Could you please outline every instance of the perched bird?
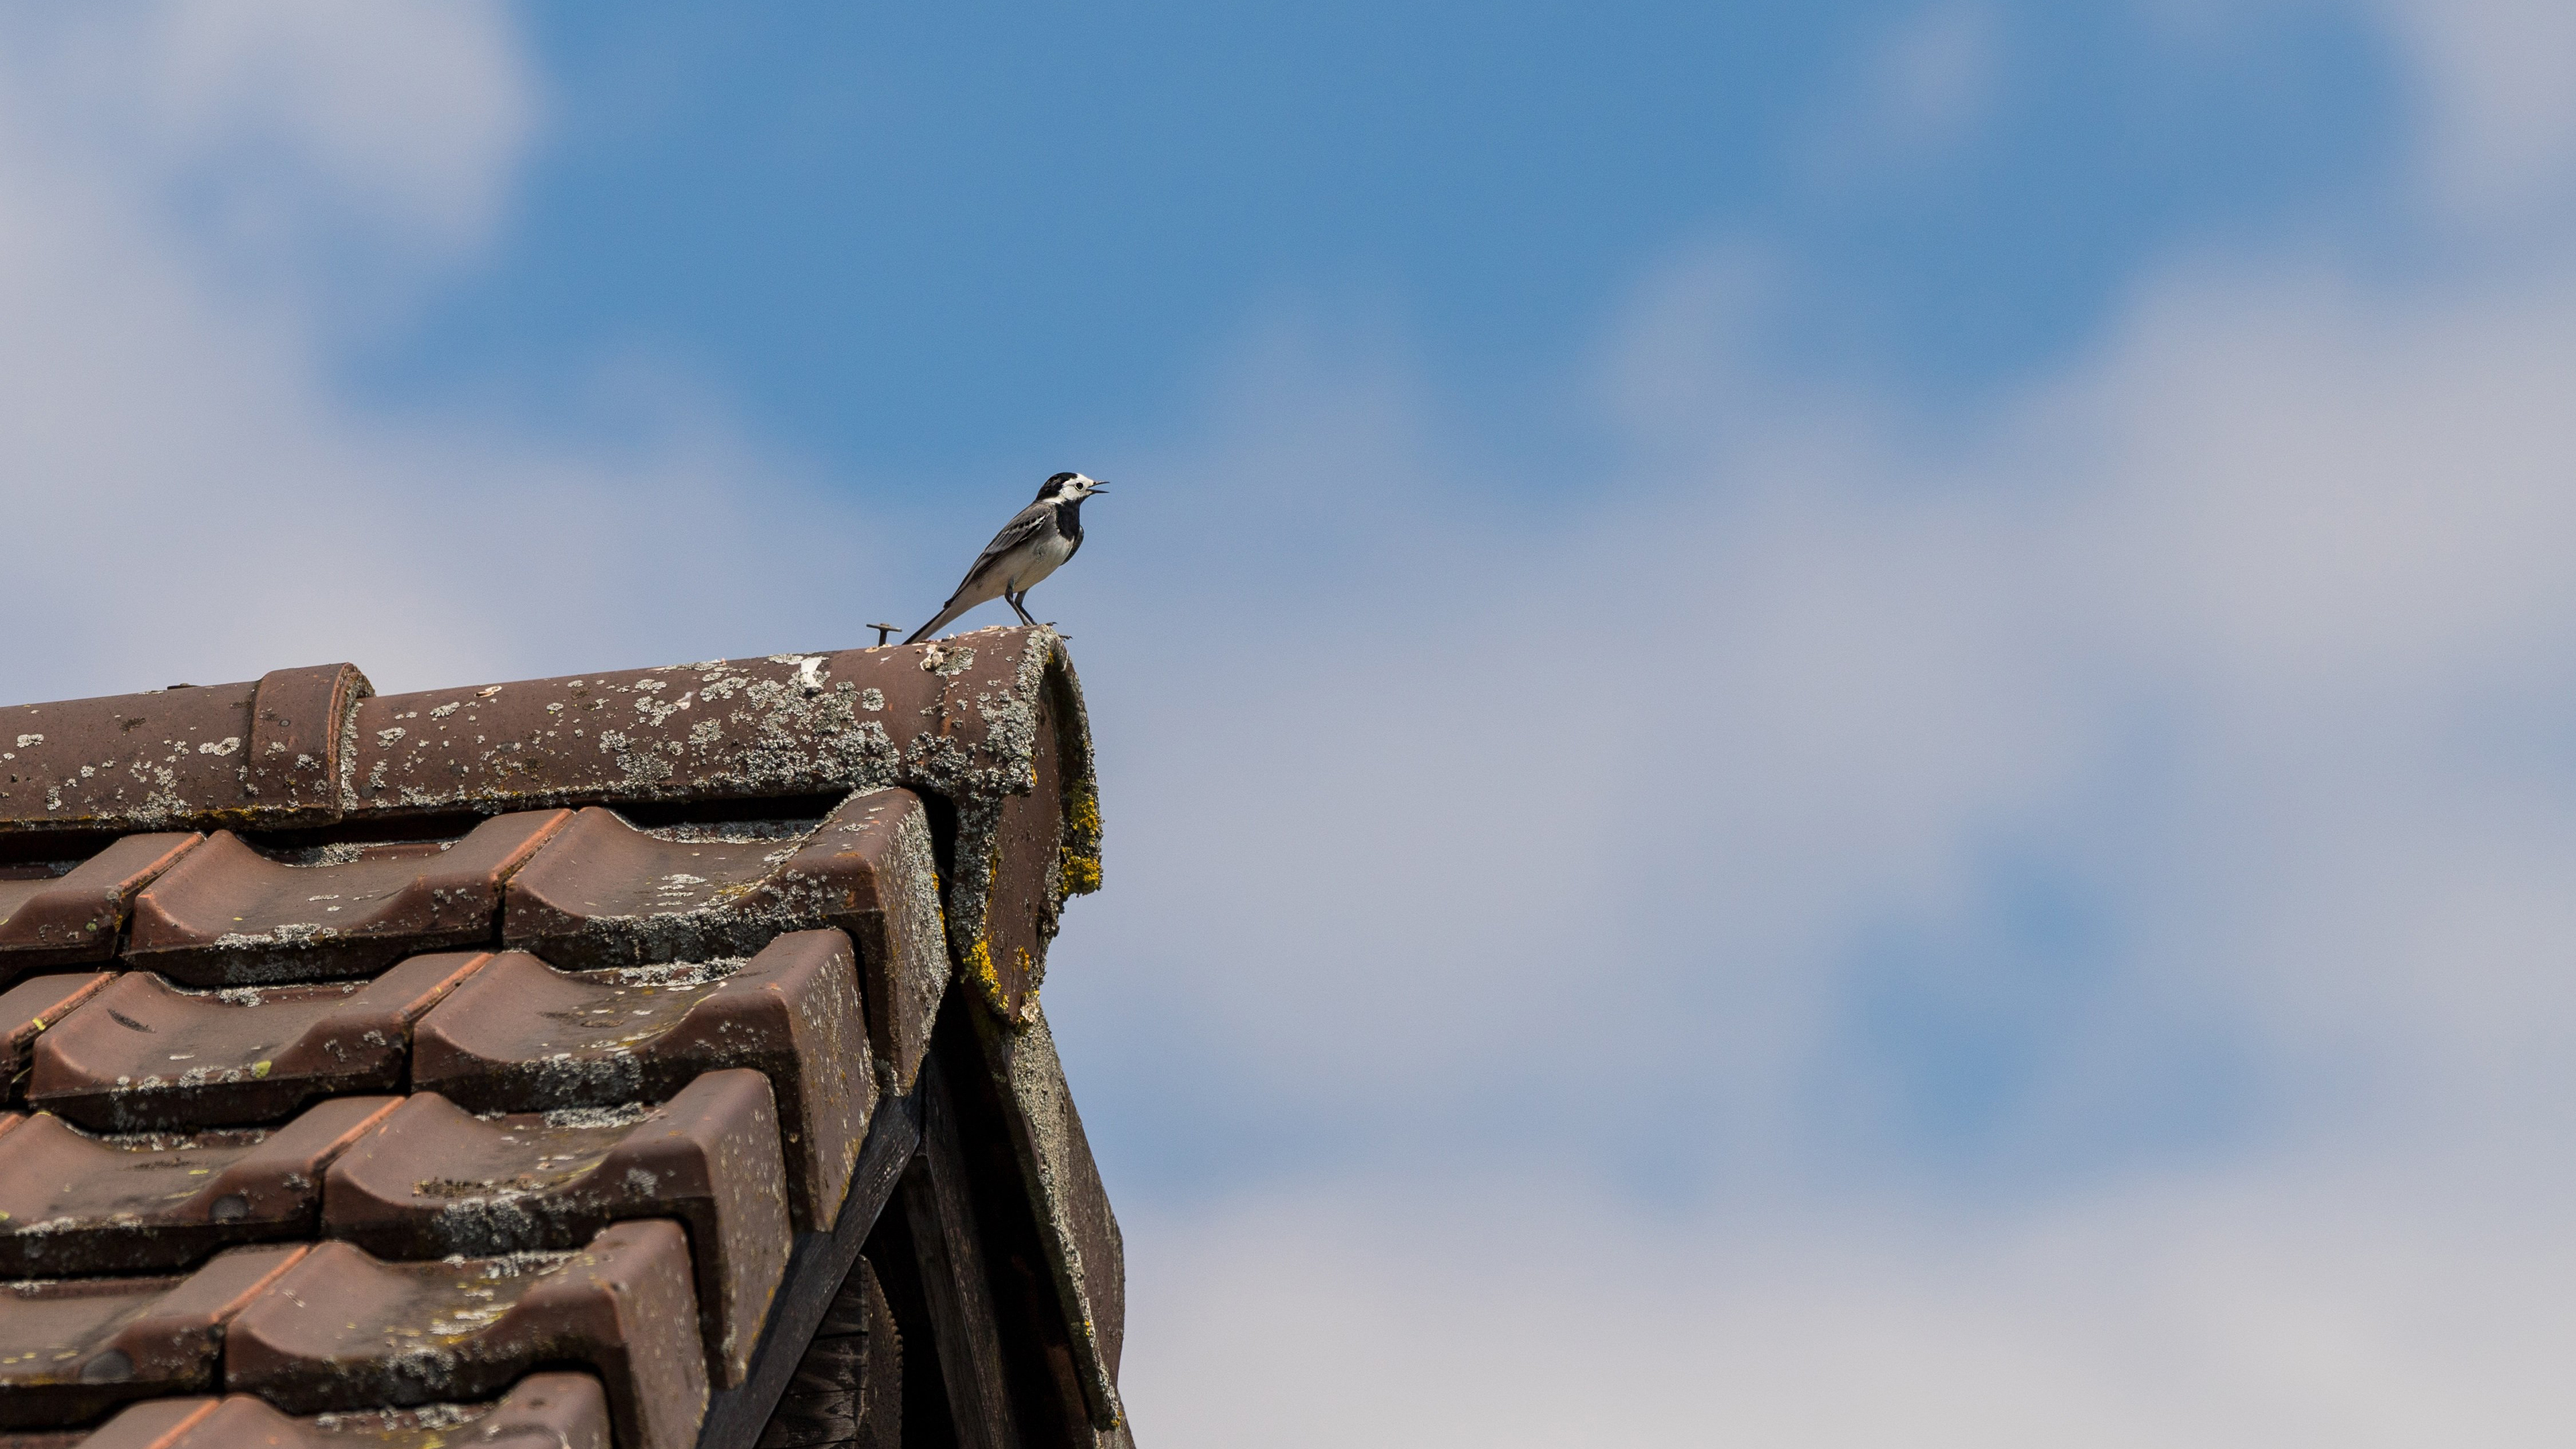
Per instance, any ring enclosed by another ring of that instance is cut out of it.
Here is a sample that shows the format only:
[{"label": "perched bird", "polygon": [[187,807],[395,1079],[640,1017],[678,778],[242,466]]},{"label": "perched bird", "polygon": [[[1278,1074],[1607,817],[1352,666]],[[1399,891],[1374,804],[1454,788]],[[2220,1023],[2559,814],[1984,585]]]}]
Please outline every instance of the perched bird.
[{"label": "perched bird", "polygon": [[998,597],[1006,600],[1026,625],[1038,624],[1021,603],[1029,589],[1055,571],[1078,551],[1083,539],[1078,509],[1085,498],[1106,490],[1107,484],[1076,472],[1058,472],[1046,480],[1033,503],[1010,520],[982,551],[949,601],[934,618],[905,640],[915,644],[975,607]]}]

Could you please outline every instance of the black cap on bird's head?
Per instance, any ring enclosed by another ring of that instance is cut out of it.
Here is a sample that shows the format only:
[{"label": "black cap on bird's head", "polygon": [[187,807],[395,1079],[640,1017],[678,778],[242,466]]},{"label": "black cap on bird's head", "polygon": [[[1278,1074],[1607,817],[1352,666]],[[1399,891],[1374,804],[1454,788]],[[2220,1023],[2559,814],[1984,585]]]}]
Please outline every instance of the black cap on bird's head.
[{"label": "black cap on bird's head", "polygon": [[1090,495],[1107,490],[1105,481],[1092,479],[1080,473],[1068,471],[1053,474],[1042,487],[1035,501],[1069,501],[1078,502]]}]

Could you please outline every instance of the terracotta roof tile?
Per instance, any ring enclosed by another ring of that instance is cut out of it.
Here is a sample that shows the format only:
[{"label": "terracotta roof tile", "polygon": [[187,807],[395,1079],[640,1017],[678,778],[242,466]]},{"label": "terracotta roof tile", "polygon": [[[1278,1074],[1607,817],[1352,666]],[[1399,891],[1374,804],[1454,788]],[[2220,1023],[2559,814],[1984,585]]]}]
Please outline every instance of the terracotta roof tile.
[{"label": "terracotta roof tile", "polygon": [[0,995],[0,1101],[13,1100],[38,1036],[114,978],[112,973],[93,972],[41,976],[23,980]]},{"label": "terracotta roof tile", "polygon": [[818,822],[760,822],[752,826],[639,829],[608,808],[587,808],[508,884],[505,941],[568,968],[748,955],[784,931],[837,927],[859,941],[868,972],[871,1034],[887,1089],[909,1091],[948,972],[940,925],[930,831],[920,799],[908,790],[855,792]]},{"label": "terracotta roof tile", "polygon": [[606,1398],[596,1379],[582,1373],[554,1372],[529,1375],[494,1403],[291,1417],[253,1396],[150,1401],[127,1408],[87,1440],[83,1449],[464,1449],[610,1449],[611,1431]]},{"label": "terracotta roof tile", "polygon": [[311,1250],[301,1246],[233,1248],[186,1276],[59,1279],[0,1283],[0,1426],[55,1427],[83,1422],[114,1405],[140,1398],[202,1390],[214,1385],[227,1325],[258,1294]]},{"label": "terracotta roof tile", "polygon": [[202,1126],[250,1125],[281,1120],[317,1096],[400,1090],[413,1023],[492,957],[471,952],[414,956],[371,980],[190,992],[147,972],[123,973],[37,1038],[26,1101],[95,1131],[149,1131]]},{"label": "terracotta roof tile", "polygon": [[708,1350],[720,1385],[739,1383],[785,1265],[789,1243],[779,1125],[766,1076],[737,1068],[700,1074],[668,1102],[653,1108],[567,1110],[477,1118],[432,1091],[412,1096],[328,1170],[322,1231],[385,1258],[438,1258],[578,1247],[611,1222],[640,1217],[673,1217],[688,1226]]},{"label": "terracotta roof tile", "polygon": [[609,1106],[672,1096],[702,1071],[748,1066],[769,1075],[791,1151],[788,1178],[791,1206],[800,1229],[829,1225],[837,1211],[877,1096],[849,939],[837,930],[782,935],[739,967],[721,962],[566,973],[522,952],[506,952],[427,1015],[417,1029],[412,1082],[478,1112]]},{"label": "terracotta roof tile", "polygon": [[118,838],[87,859],[0,868],[0,983],[29,969],[104,961],[115,953],[119,933],[136,894],[203,838],[195,833],[149,833]]},{"label": "terracotta roof tile", "polygon": [[[908,1403],[931,1427],[950,1418],[942,1376],[970,1375],[1028,1444],[1125,1445],[1115,1380],[1122,1311],[1118,1238],[1036,1003],[1044,953],[1066,898],[1097,887],[1099,823],[1082,702],[1060,642],[1045,630],[998,629],[924,646],[777,656],[378,698],[350,665],[278,671],[250,683],[0,710],[0,1130],[0,1276],[43,1274],[0,1290],[0,1448],[184,1449],[263,1445],[525,1443],[529,1449],[850,1449],[893,1444]],[[913,1236],[915,1183],[940,1183],[934,1238]],[[922,1132],[952,1084],[964,1088],[935,1141]]]},{"label": "terracotta roof tile", "polygon": [[617,1223],[574,1252],[387,1263],[345,1243],[323,1242],[240,1311],[223,1334],[223,1382],[295,1414],[494,1396],[536,1368],[576,1362],[598,1373],[621,1444],[637,1449],[688,1449],[706,1408],[708,1386],[684,1231],[673,1221]]},{"label": "terracotta roof tile", "polygon": [[197,986],[234,986],[370,974],[406,954],[486,941],[493,934],[504,882],[571,818],[568,811],[537,811],[503,815],[482,821],[457,840],[310,848],[296,860],[255,849],[231,831],[218,831],[142,892],[136,903],[126,961]]},{"label": "terracotta roof tile", "polygon": [[263,825],[270,827],[328,820],[340,814],[342,780],[350,741],[349,724],[353,707],[374,691],[356,667],[344,663],[274,671],[264,676],[255,689],[252,725],[242,764],[242,782]]},{"label": "terracotta roof tile", "polygon": [[[102,1449],[157,1449],[183,1442],[185,1434],[215,1410],[222,1401],[211,1397],[151,1399],[129,1405],[96,1431],[65,1431],[65,1442],[98,1446]],[[18,1449],[19,1441],[0,1437],[0,1449]]]},{"label": "terracotta roof tile", "polygon": [[[348,665],[276,672],[260,682],[0,709],[0,834],[294,825],[574,804],[754,800],[899,786],[941,798],[954,816],[953,867],[943,892],[951,952],[998,1010],[1024,1016],[1065,898],[1100,886],[1100,820],[1087,721],[1069,660],[1051,631],[997,627],[926,645],[722,661],[372,698]],[[252,738],[251,716],[306,717],[339,699],[346,722],[312,766],[340,783],[334,796],[268,779],[269,761],[305,757],[303,725]]]},{"label": "terracotta roof tile", "polygon": [[61,829],[91,827],[127,831],[159,829],[182,818],[219,819],[254,803],[241,774],[241,752],[249,737],[256,681],[201,688],[181,688],[127,696],[0,708],[0,808],[35,829],[39,823]]},{"label": "terracotta roof tile", "polygon": [[311,823],[337,816],[349,707],[370,688],[354,666],[340,664],[274,671],[258,681],[206,687],[178,686],[137,695],[0,708],[0,820],[14,819],[23,828],[155,829],[177,821],[221,825],[255,817],[270,826]]},{"label": "terracotta roof tile", "polygon": [[49,1114],[38,1114],[0,1136],[0,1278],[117,1273],[190,1267],[224,1245],[312,1237],[319,1219],[322,1173],[334,1158],[398,1104],[396,1097],[346,1097],[323,1100],[277,1129],[216,1129],[190,1134],[92,1136]]}]

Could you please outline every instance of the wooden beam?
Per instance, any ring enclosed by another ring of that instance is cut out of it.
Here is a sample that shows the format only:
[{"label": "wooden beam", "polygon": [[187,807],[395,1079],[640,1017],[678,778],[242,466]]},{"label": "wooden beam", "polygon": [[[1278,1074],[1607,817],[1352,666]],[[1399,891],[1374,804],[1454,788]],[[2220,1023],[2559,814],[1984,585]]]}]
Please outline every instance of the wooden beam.
[{"label": "wooden beam", "polygon": [[914,1250],[908,1212],[897,1205],[882,1214],[864,1252],[883,1291],[905,1349],[900,1366],[901,1425],[904,1449],[958,1449],[945,1382],[938,1357],[932,1316],[922,1284],[918,1253]]},{"label": "wooden beam", "polygon": [[[950,1082],[968,1119],[1006,1138],[1018,1162],[1009,1174],[1026,1200],[1036,1249],[1046,1280],[1029,1316],[1038,1323],[1052,1378],[1059,1379],[1068,1436],[1074,1443],[1090,1442],[1072,1426],[1085,1422],[1103,1434],[1116,1429],[1124,1416],[1115,1381],[1124,1328],[1124,1254],[1122,1237],[1102,1184],[1043,1012],[1031,1002],[1026,1027],[1016,1030],[986,1014],[969,1014],[987,1083]],[[978,1119],[963,1097],[975,1094],[990,1120]],[[965,1051],[952,1055],[958,1077],[969,1075]],[[989,1157],[995,1144],[977,1131],[975,1145]]]},{"label": "wooden beam", "polygon": [[833,1231],[799,1233],[765,1324],[748,1377],[740,1386],[713,1395],[697,1443],[699,1449],[754,1449],[772,1415],[909,1162],[915,1160],[921,1139],[920,1093],[879,1100]]},{"label": "wooden beam", "polygon": [[959,1449],[1021,1449],[1022,1441],[1002,1360],[1000,1333],[955,1116],[937,1055],[923,1069],[917,1094],[922,1103],[922,1150],[904,1173],[902,1196]]},{"label": "wooden beam", "polygon": [[868,1255],[862,1255],[827,1313],[759,1440],[758,1449],[902,1449],[902,1343],[890,1307]]}]

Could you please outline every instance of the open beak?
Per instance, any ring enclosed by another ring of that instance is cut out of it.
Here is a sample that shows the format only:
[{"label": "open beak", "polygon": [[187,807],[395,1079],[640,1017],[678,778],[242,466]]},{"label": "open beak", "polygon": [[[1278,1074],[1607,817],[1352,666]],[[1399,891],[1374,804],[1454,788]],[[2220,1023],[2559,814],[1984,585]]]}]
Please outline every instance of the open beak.
[{"label": "open beak", "polygon": [[1095,494],[1107,491],[1108,486],[1105,480],[1094,480],[1090,485],[1088,491]]}]

